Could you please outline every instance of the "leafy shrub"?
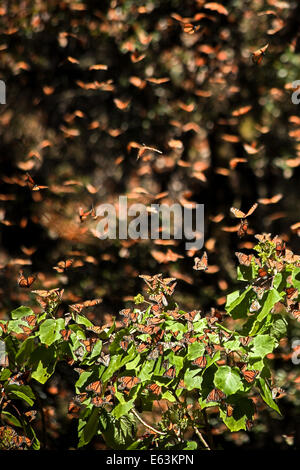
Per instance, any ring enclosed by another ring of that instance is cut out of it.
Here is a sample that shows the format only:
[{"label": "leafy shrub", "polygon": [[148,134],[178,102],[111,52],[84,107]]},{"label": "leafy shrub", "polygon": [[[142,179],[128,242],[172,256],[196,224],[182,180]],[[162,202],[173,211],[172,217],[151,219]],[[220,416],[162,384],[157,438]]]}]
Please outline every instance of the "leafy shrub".
[{"label": "leafy shrub", "polygon": [[[1,449],[9,449],[18,447],[40,449],[40,441],[34,422],[40,400],[37,384],[45,384],[55,372],[57,365],[65,361],[79,376],[75,384],[75,395],[69,407],[69,413],[78,413],[78,447],[87,446],[95,436],[101,435],[110,449],[149,449],[154,448],[177,449],[213,449],[212,429],[207,408],[218,408],[219,417],[231,432],[251,428],[255,411],[255,397],[258,393],[268,406],[280,414],[276,400],[278,389],[270,383],[271,372],[268,357],[277,347],[280,339],[286,334],[288,313],[295,318],[299,317],[298,291],[300,283],[300,257],[293,254],[278,237],[272,238],[266,234],[256,236],[258,243],[255,247],[256,255],[236,253],[238,259],[237,278],[244,286],[227,295],[226,313],[213,308],[206,314],[197,309],[190,312],[182,311],[173,298],[176,282],[175,278],[165,278],[160,274],[153,276],[142,276],[148,287],[148,300],[140,294],[135,297],[135,308],[121,310],[122,324],[118,329],[116,321],[108,325],[96,326],[82,313],[83,309],[97,303],[98,299],[73,305],[63,317],[58,317],[57,310],[63,299],[63,291],[59,289],[33,291],[42,309],[37,313],[25,305],[13,310],[9,321],[1,321],[1,338],[5,345],[6,354],[2,357],[0,378],[1,388]],[[168,404],[158,424],[149,423],[142,413],[152,412],[158,400]],[[147,430],[143,435],[140,431],[141,424]],[[229,317],[232,328],[227,327]]]}]

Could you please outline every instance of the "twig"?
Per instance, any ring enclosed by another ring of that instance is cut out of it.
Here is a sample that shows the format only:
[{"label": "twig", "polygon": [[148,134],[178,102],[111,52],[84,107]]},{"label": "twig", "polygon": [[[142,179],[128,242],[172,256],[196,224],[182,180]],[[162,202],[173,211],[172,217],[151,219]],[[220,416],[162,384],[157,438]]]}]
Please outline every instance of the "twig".
[{"label": "twig", "polygon": [[153,432],[160,435],[165,435],[168,433],[160,431],[150,425],[143,420],[142,418],[134,408],[132,408],[131,411],[135,416],[145,427],[150,429]]},{"label": "twig", "polygon": [[211,449],[208,444],[205,440],[201,433],[198,429],[199,428],[193,427],[194,430],[197,435],[202,443],[203,443],[204,447],[208,450],[212,450]]}]

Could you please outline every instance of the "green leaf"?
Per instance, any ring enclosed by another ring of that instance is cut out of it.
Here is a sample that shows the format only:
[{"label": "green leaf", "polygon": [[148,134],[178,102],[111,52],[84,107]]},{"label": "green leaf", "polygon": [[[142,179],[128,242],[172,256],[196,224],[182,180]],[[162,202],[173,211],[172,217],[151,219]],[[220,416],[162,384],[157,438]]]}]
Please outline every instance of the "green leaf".
[{"label": "green leaf", "polygon": [[300,291],[300,267],[296,267],[298,268],[294,268],[292,272],[292,282],[294,287],[298,289],[299,293]]},{"label": "green leaf", "polygon": [[39,335],[41,343],[43,343],[49,346],[54,343],[54,342],[62,339],[61,334],[60,336],[60,331],[65,328],[65,324],[64,319],[60,318],[58,319],[48,319],[43,322],[40,326],[39,331]]},{"label": "green leaf", "polygon": [[267,294],[266,298],[263,299],[263,306],[260,312],[257,317],[257,321],[262,321],[268,314],[274,306],[276,302],[280,301],[281,300],[281,296],[280,295],[276,289],[270,289]]},{"label": "green leaf", "polygon": [[268,335],[257,335],[253,340],[250,344],[251,344],[251,350],[249,354],[249,358],[258,357],[262,358],[263,357],[272,352],[275,347],[276,342],[274,338]]},{"label": "green leaf", "polygon": [[43,384],[44,384],[53,373],[55,369],[56,361],[56,353],[54,347],[52,346],[48,348],[43,345],[41,345],[35,349],[31,356],[30,362],[32,365],[32,378]]},{"label": "green leaf", "polygon": [[137,428],[135,418],[132,414],[122,416],[118,419],[110,415],[109,418],[106,429],[103,433],[104,438],[106,443],[111,449],[118,450],[126,449],[135,441]]},{"label": "green leaf", "polygon": [[284,336],[286,335],[287,330],[287,326],[288,324],[286,319],[282,316],[277,315],[275,319],[272,324],[270,331],[270,335],[274,337],[277,341],[278,340]]},{"label": "green leaf", "polygon": [[260,394],[264,401],[273,409],[278,413],[281,415],[281,413],[276,403],[273,399],[272,397],[272,393],[268,386],[266,382],[263,378],[259,378],[260,392]]},{"label": "green leaf", "polygon": [[88,444],[96,433],[98,429],[99,417],[99,412],[100,414],[99,408],[93,407],[92,411],[86,423],[83,427],[81,427],[79,434],[79,440],[78,447],[80,448]]},{"label": "green leaf", "polygon": [[111,414],[117,419],[124,415],[126,415],[134,406],[134,399],[133,399],[123,403],[120,403],[113,409]]},{"label": "green leaf", "polygon": [[31,308],[25,306],[21,306],[11,312],[11,316],[14,320],[22,318],[29,315],[34,315],[34,313]]},{"label": "green leaf", "polygon": [[10,424],[17,427],[22,427],[22,425],[20,421],[13,415],[10,412],[3,410],[1,411],[1,415],[5,416],[9,423]]},{"label": "green leaf", "polygon": [[198,445],[196,441],[187,441],[185,447],[184,446],[183,450],[196,450],[198,447]]},{"label": "green leaf", "polygon": [[203,378],[203,377],[198,374],[202,372],[198,370],[200,369],[191,370],[193,369],[187,369],[184,375],[184,382],[188,391],[195,389],[201,389]]},{"label": "green leaf", "polygon": [[233,413],[231,417],[227,417],[226,409],[220,408],[220,416],[225,424],[231,432],[236,432],[242,429],[246,430],[246,421],[251,420],[255,411],[254,406],[252,400],[242,395],[238,394],[229,398],[227,402],[233,406]]},{"label": "green leaf", "polygon": [[240,318],[246,317],[250,307],[252,301],[253,295],[252,289],[250,285],[247,289],[235,291],[227,296],[227,300],[225,308],[227,312],[235,319]]},{"label": "green leaf", "polygon": [[187,359],[191,360],[192,361],[201,356],[203,356],[203,355],[205,351],[205,347],[204,343],[195,341],[197,342],[192,343],[188,345],[188,350]]},{"label": "green leaf", "polygon": [[238,372],[234,369],[228,366],[220,366],[215,374],[214,381],[215,386],[223,391],[227,395],[231,395],[237,392],[243,386],[241,378]]},{"label": "green leaf", "polygon": [[21,399],[27,403],[31,406],[34,404],[35,396],[30,386],[28,385],[17,385],[11,384],[13,385],[8,385],[6,386],[6,390],[10,397],[12,396],[13,397]]}]

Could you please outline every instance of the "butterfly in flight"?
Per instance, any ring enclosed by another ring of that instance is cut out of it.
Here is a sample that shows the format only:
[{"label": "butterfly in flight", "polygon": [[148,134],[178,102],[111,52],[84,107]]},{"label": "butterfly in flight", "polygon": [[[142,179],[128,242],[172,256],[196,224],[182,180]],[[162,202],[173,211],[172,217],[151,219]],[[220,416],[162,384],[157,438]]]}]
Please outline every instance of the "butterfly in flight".
[{"label": "butterfly in flight", "polygon": [[253,63],[257,64],[258,66],[262,61],[264,56],[267,49],[269,45],[270,44],[267,44],[261,48],[257,50],[252,53],[252,59]]},{"label": "butterfly in flight", "polygon": [[208,258],[207,253],[205,250],[201,258],[198,257],[194,258],[194,264],[193,269],[196,270],[204,270],[204,271],[208,269]]},{"label": "butterfly in flight", "polygon": [[23,271],[21,269],[18,280],[18,285],[21,287],[26,288],[30,288],[31,286],[34,282],[36,278],[33,275],[26,277],[23,275]]}]

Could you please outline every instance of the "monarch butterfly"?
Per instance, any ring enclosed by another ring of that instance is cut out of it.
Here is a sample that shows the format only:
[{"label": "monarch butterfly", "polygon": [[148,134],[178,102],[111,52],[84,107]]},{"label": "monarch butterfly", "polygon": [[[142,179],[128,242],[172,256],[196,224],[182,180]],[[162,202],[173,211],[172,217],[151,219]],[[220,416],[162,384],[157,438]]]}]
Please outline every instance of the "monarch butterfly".
[{"label": "monarch butterfly", "polygon": [[296,288],[292,287],[288,287],[287,289],[286,287],[286,293],[287,299],[295,299],[293,298],[298,297],[298,290]]},{"label": "monarch butterfly", "polygon": [[123,337],[120,342],[120,344],[121,348],[125,351],[127,351],[127,350],[129,346],[133,341],[133,336],[123,336]]},{"label": "monarch butterfly", "polygon": [[103,390],[103,385],[101,380],[97,380],[89,384],[85,389],[87,391],[91,391],[98,395],[101,395]]},{"label": "monarch butterfly", "polygon": [[184,23],[180,25],[182,26],[183,32],[189,34],[193,34],[200,29],[200,25],[196,25],[198,26],[188,23]]},{"label": "monarch butterfly", "polygon": [[101,363],[102,364],[106,367],[108,367],[110,360],[110,356],[109,354],[105,354],[104,355],[103,350],[100,355],[101,356],[97,358],[97,363]]},{"label": "monarch butterfly", "polygon": [[248,383],[252,383],[254,382],[256,378],[259,373],[259,371],[257,370],[243,370],[241,371],[245,379]]},{"label": "monarch butterfly", "polygon": [[246,266],[250,266],[253,255],[251,254],[248,255],[240,252],[235,252],[235,254],[237,257],[240,264]]},{"label": "monarch butterfly", "polygon": [[0,322],[0,328],[2,329],[3,333],[7,333],[8,329],[8,321],[4,322]]},{"label": "monarch butterfly", "polygon": [[122,389],[126,389],[130,390],[139,383],[140,383],[140,379],[138,377],[134,376],[123,376],[118,379],[120,383],[119,387],[122,391]]},{"label": "monarch butterfly", "polygon": [[80,222],[82,222],[90,215],[95,218],[96,218],[96,214],[94,208],[93,208],[88,211],[84,211],[82,207],[81,207],[78,209]]},{"label": "monarch butterfly", "polygon": [[286,395],[286,394],[285,390],[279,387],[274,387],[274,389],[273,387],[271,391],[272,395],[272,398],[275,399],[279,399]]},{"label": "monarch butterfly", "polygon": [[37,411],[35,410],[30,410],[24,413],[27,418],[28,418],[29,422],[32,422],[36,417]]},{"label": "monarch butterfly", "polygon": [[64,329],[60,331],[60,333],[64,341],[68,341],[69,338],[72,332],[71,330]]},{"label": "monarch butterfly", "polygon": [[21,270],[19,274],[18,283],[19,286],[25,288],[29,288],[34,282],[36,278],[33,275],[26,277],[23,275],[23,271]]},{"label": "monarch butterfly", "polygon": [[207,270],[208,268],[208,258],[207,253],[205,250],[201,258],[197,257],[194,260],[194,264],[193,269],[196,270]]},{"label": "monarch butterfly", "polygon": [[158,396],[160,395],[162,391],[162,387],[160,386],[155,383],[151,384],[150,383],[147,387],[148,390],[155,395]]},{"label": "monarch butterfly", "polygon": [[88,353],[91,353],[94,347],[96,342],[98,342],[98,339],[96,338],[89,338],[85,340],[80,340],[80,341],[84,346],[85,348]]},{"label": "monarch butterfly", "polygon": [[256,209],[258,205],[257,203],[254,203],[248,211],[249,212],[245,213],[237,208],[231,207],[230,210],[236,218],[245,219],[251,215],[253,214],[253,213]]},{"label": "monarch butterfly", "polygon": [[84,309],[82,308],[91,307],[101,303],[102,301],[103,300],[99,298],[97,299],[87,300],[81,303],[80,303],[69,305],[71,309],[78,313],[79,313]]},{"label": "monarch butterfly", "polygon": [[98,407],[102,406],[106,404],[112,404],[113,396],[111,395],[109,395],[105,397],[101,397],[98,395],[97,395],[92,398],[91,402],[94,406]]},{"label": "monarch butterfly", "polygon": [[252,313],[258,311],[261,307],[261,306],[258,301],[259,300],[254,300],[251,304],[249,309],[250,313]]},{"label": "monarch butterfly", "polygon": [[285,256],[286,249],[286,245],[285,242],[278,242],[280,241],[276,242],[276,255],[280,257],[281,256]]},{"label": "monarch butterfly", "polygon": [[47,186],[41,186],[36,184],[34,180],[30,175],[29,173],[26,173],[26,180],[28,188],[32,191],[39,191],[41,189],[45,189],[49,187]]},{"label": "monarch butterfly", "polygon": [[148,326],[152,326],[160,324],[164,322],[165,321],[164,318],[158,317],[149,317],[147,320],[147,324]]},{"label": "monarch butterfly", "polygon": [[119,312],[120,314],[120,315],[124,316],[124,319],[122,319],[122,324],[123,322],[124,326],[128,326],[130,322],[131,323],[135,323],[137,321],[138,317],[138,313],[136,312],[132,312],[131,309],[124,309]]},{"label": "monarch butterfly", "polygon": [[230,404],[226,404],[226,415],[227,417],[231,417],[233,415],[234,407]]},{"label": "monarch butterfly", "polygon": [[270,44],[267,44],[261,48],[257,50],[252,53],[252,59],[253,63],[257,64],[258,65],[260,64],[267,49],[269,45]]},{"label": "monarch butterfly", "polygon": [[300,311],[299,309],[297,310],[293,310],[291,313],[294,318],[299,322],[300,322]]},{"label": "monarch butterfly", "polygon": [[29,315],[25,317],[24,316],[22,320],[26,321],[29,326],[34,327],[36,325],[37,317],[34,315]]},{"label": "monarch butterfly", "polygon": [[188,320],[188,321],[192,322],[194,321],[197,314],[201,312],[198,312],[200,311],[194,310],[190,312],[188,312],[183,314],[184,319]]},{"label": "monarch butterfly", "polygon": [[176,310],[171,310],[173,311],[168,311],[167,314],[173,318],[175,320],[177,320],[182,317],[182,314],[180,313]]},{"label": "monarch butterfly", "polygon": [[142,342],[143,343],[138,344],[136,347],[137,352],[140,353],[145,352],[143,351],[147,350],[148,346],[147,344]]},{"label": "monarch butterfly", "polygon": [[259,278],[266,278],[268,274],[267,268],[265,267],[260,268],[258,270],[258,274]]},{"label": "monarch butterfly", "polygon": [[197,365],[199,367],[203,369],[205,368],[207,364],[207,360],[205,356],[201,356],[197,358],[192,362],[193,365]]},{"label": "monarch butterfly", "polygon": [[60,261],[57,264],[57,266],[54,266],[53,269],[60,273],[64,272],[67,269],[72,266],[73,262],[73,259],[66,259],[68,260]]},{"label": "monarch butterfly", "polygon": [[239,227],[237,233],[238,237],[240,238],[244,237],[247,233],[248,231],[248,227],[249,225],[247,220],[246,219],[242,219]]},{"label": "monarch butterfly", "polygon": [[137,327],[138,331],[139,331],[142,333],[152,335],[157,333],[160,331],[160,327],[155,325],[148,325],[138,324]]},{"label": "monarch butterfly", "polygon": [[171,368],[167,368],[167,369],[163,374],[164,377],[173,378],[176,376],[176,371],[174,366],[169,367]]},{"label": "monarch butterfly", "polygon": [[226,398],[226,396],[220,389],[214,388],[208,395],[206,399],[206,402],[222,402],[220,401]]},{"label": "monarch butterfly", "polygon": [[245,337],[239,337],[239,340],[242,346],[247,347],[251,341],[252,341],[253,337],[247,336]]}]

